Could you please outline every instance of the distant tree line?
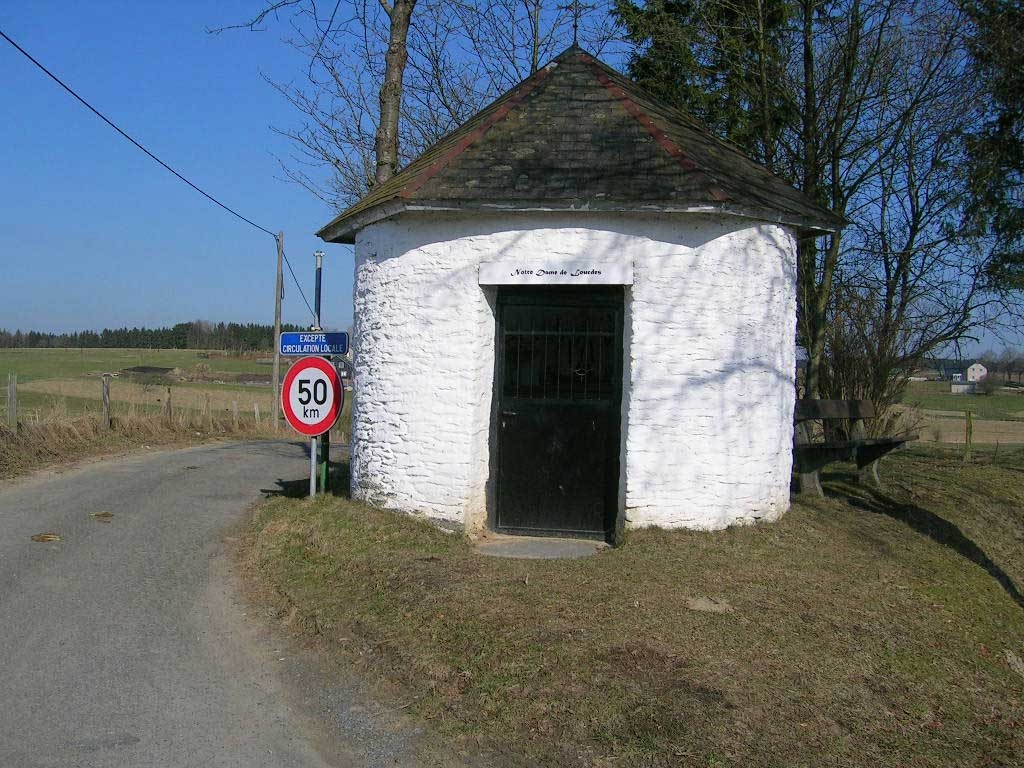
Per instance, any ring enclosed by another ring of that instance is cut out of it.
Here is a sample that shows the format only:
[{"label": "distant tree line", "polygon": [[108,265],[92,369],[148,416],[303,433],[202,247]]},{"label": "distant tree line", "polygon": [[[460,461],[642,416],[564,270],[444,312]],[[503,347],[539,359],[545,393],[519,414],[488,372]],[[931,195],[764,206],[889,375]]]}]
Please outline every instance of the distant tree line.
[{"label": "distant tree line", "polygon": [[[68,333],[53,333],[0,329],[0,348],[142,348],[165,349],[209,349],[240,352],[272,350],[274,342],[273,325],[229,323],[215,323],[197,320],[160,328],[127,327],[97,331],[87,330]],[[298,331],[307,330],[303,326],[283,324],[282,331]]]},{"label": "distant tree line", "polygon": [[820,204],[844,216],[850,224],[840,233],[798,239],[797,340],[808,352],[804,395],[833,399],[870,399],[879,410],[899,400],[920,360],[989,330],[1018,328],[1024,313],[1024,65],[1024,3],[1017,0],[646,0],[614,0],[614,11],[634,48],[628,64],[631,76],[658,96],[692,114]]},{"label": "distant tree line", "polygon": [[1000,374],[1003,382],[1012,382],[1015,376],[1018,383],[1024,383],[1024,351],[1010,348],[1006,348],[1000,353],[990,350],[985,352],[978,358],[988,371],[988,378],[993,379]]}]

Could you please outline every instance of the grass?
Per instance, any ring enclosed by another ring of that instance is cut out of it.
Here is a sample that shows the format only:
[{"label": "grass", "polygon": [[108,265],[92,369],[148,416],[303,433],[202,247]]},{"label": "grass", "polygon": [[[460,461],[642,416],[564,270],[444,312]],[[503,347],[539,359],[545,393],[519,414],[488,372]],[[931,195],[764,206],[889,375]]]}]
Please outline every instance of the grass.
[{"label": "grass", "polygon": [[924,410],[954,412],[961,416],[964,410],[971,410],[974,418],[985,420],[1024,420],[1024,394],[1018,393],[997,392],[990,395],[957,395],[949,393],[949,382],[911,382],[902,402]]},{"label": "grass", "polygon": [[8,372],[18,373],[19,383],[42,379],[66,379],[117,371],[140,365],[174,368],[190,369],[200,364],[207,364],[212,372],[239,373],[269,373],[269,367],[257,360],[269,357],[269,353],[254,358],[229,356],[193,350],[112,349],[55,349],[27,348],[23,349],[0,349],[0,384],[5,385]]},{"label": "grass", "polygon": [[[208,399],[212,409],[227,412],[231,411],[234,403],[238,403],[240,412],[253,414],[253,403],[258,403],[262,414],[272,414],[273,397],[269,385],[244,387],[227,387],[222,385],[199,383],[176,383],[170,386],[172,405],[188,408],[192,410],[203,410]],[[66,397],[96,405],[100,404],[101,382],[99,378],[83,379],[52,379],[31,381],[23,385],[19,384],[19,402],[23,395],[48,395],[52,398]],[[167,395],[168,385],[161,384],[138,383],[127,378],[118,378],[110,382],[110,394],[112,401],[141,406],[149,406],[159,409]]]},{"label": "grass", "polygon": [[[170,383],[172,412],[170,420],[164,415],[169,382],[158,377],[117,377],[110,384],[112,431],[101,428],[101,372],[114,372],[136,366],[179,368],[203,373],[203,379],[247,373],[269,374],[268,355],[242,357],[190,350],[57,349],[0,349],[0,480],[34,469],[85,457],[127,451],[155,445],[185,445],[217,439],[295,436],[282,420],[280,432],[272,428],[276,408],[269,385],[225,384],[207,380]],[[6,387],[8,371],[18,373],[18,430],[8,428]],[[346,403],[335,430],[334,442],[344,442],[350,429],[350,403]],[[259,405],[260,422],[256,423],[254,403]],[[233,416],[237,403],[238,421]]]},{"label": "grass", "polygon": [[[19,386],[18,395],[19,420],[26,422],[40,421],[58,413],[75,416],[96,412],[102,406],[99,398],[76,397],[31,391]],[[4,382],[0,382],[0,423],[7,423],[7,417]]]},{"label": "grass", "polygon": [[[976,461],[966,465],[955,451],[918,447],[889,458],[882,468],[893,484],[888,495],[858,487],[843,468],[826,475],[827,500],[798,501],[779,523],[709,533],[651,530],[632,532],[624,546],[580,561],[518,561],[479,557],[465,539],[408,516],[371,509],[342,498],[272,499],[256,512],[246,562],[294,618],[293,627],[396,690],[396,703],[429,723],[448,740],[489,752],[495,764],[554,766],[1010,766],[1024,762],[1024,672],[1012,670],[1024,648],[1024,449],[976,452]],[[688,601],[701,596],[724,602],[724,612],[690,610]]]},{"label": "grass", "polygon": [[209,417],[178,411],[170,421],[161,416],[132,408],[119,413],[115,409],[110,430],[106,428],[95,411],[75,415],[57,411],[46,412],[39,421],[22,422],[15,431],[0,422],[0,480],[12,478],[32,470],[85,458],[119,453],[159,446],[187,446],[222,439],[255,439],[274,436],[272,424],[255,425],[251,419],[234,424],[233,419],[215,414]]},{"label": "grass", "polygon": [[[269,374],[271,368],[262,361],[266,356],[241,357],[191,350],[106,349],[0,349],[0,417],[6,421],[6,386],[8,373],[17,373],[19,417],[22,421],[35,421],[45,413],[57,411],[72,415],[84,415],[100,408],[101,374],[141,365],[199,371],[209,378],[247,373]],[[259,402],[263,415],[272,413],[270,386],[238,386],[204,382],[174,383],[174,404],[199,411],[203,410],[207,393],[211,396],[211,408],[229,412],[236,399],[242,412],[253,413],[253,401]],[[162,407],[166,384],[147,382],[146,377],[118,377],[111,381],[111,402],[135,406],[137,410],[158,413]]]},{"label": "grass", "polygon": [[[79,458],[136,449],[148,445],[182,445],[222,438],[284,437],[296,434],[282,422],[280,432],[273,432],[273,418],[276,408],[269,385],[224,384],[211,381],[174,382],[171,386],[172,419],[164,418],[168,382],[152,383],[145,377],[120,376],[110,381],[111,409],[115,430],[100,429],[101,374],[139,365],[203,371],[205,378],[216,378],[217,374],[270,373],[264,356],[239,357],[189,350],[55,349],[0,349],[0,474],[0,476],[4,479],[35,468]],[[18,373],[18,431],[5,428],[8,423],[6,388],[8,371]],[[350,406],[347,402],[335,431],[335,442],[344,441],[350,429]],[[254,403],[259,405],[260,423],[256,424]],[[239,419],[236,425],[233,413],[237,402]]]},{"label": "grass", "polygon": [[[0,423],[7,423],[6,375],[11,372],[18,374],[18,400],[19,422],[36,423],[50,419],[94,415],[101,410],[101,373],[118,371],[135,366],[177,368],[201,374],[201,380],[169,381],[157,376],[119,376],[110,383],[112,411],[115,415],[158,415],[163,412],[168,386],[172,389],[171,400],[175,409],[188,411],[186,418],[200,419],[207,409],[225,419],[231,419],[236,405],[241,418],[254,419],[254,405],[258,405],[262,422],[271,419],[277,409],[269,384],[224,383],[212,380],[222,376],[229,379],[238,374],[259,374],[270,377],[269,354],[237,356],[194,350],[104,349],[0,349]],[[349,408],[346,404],[338,429],[346,434],[349,430]],[[282,359],[282,371],[287,370],[289,358]]]}]

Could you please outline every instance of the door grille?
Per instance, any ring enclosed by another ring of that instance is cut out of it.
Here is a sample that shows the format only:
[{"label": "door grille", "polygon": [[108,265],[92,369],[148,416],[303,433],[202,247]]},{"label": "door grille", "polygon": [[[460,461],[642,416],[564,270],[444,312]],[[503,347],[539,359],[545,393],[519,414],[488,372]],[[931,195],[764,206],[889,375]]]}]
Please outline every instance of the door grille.
[{"label": "door grille", "polygon": [[548,308],[512,305],[505,308],[503,333],[504,367],[503,397],[519,399],[565,401],[609,401],[616,395],[618,367],[614,354],[616,343],[616,312],[606,307],[554,307]]}]

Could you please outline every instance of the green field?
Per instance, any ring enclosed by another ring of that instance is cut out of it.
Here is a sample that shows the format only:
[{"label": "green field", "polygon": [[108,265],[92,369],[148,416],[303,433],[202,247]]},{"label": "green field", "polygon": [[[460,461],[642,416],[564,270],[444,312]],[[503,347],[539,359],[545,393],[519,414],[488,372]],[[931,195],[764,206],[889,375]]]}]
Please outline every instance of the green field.
[{"label": "green field", "polygon": [[997,420],[1024,420],[1024,389],[1014,393],[997,392],[990,395],[950,394],[949,382],[911,382],[903,400],[904,404],[911,405],[922,410],[932,411],[959,412],[970,410],[974,418]]},{"label": "green field", "polygon": [[269,353],[258,357],[237,357],[192,350],[108,349],[0,349],[0,383],[5,384],[9,372],[17,373],[19,383],[42,379],[66,379],[117,371],[141,365],[189,370],[200,364],[208,365],[211,373],[269,373],[271,366],[259,360],[269,360]]},{"label": "green field", "polygon": [[[266,416],[273,412],[270,384],[221,383],[217,379],[233,380],[238,374],[256,374],[270,377],[272,358],[266,354],[239,356],[214,351],[129,349],[0,349],[0,388],[6,388],[8,372],[17,374],[19,419],[23,421],[55,420],[67,416],[98,412],[101,407],[101,373],[115,373],[138,366],[178,369],[190,380],[166,381],[158,376],[119,376],[112,380],[110,388],[113,414],[157,414],[162,411],[168,386],[173,389],[172,402],[176,408],[200,412],[208,406],[215,413],[229,413],[237,401],[240,414],[253,416],[255,402]],[[0,416],[6,417],[6,397],[0,396]]]},{"label": "green field", "polygon": [[[214,351],[130,349],[0,349],[0,422],[7,422],[6,374],[16,372],[18,379],[18,420],[23,423],[56,422],[70,417],[101,412],[102,373],[117,373],[136,366],[178,369],[182,375],[169,379],[156,375],[119,375],[110,382],[111,413],[116,416],[163,415],[169,390],[173,410],[177,417],[208,413],[214,417],[231,418],[236,408],[240,419],[254,421],[258,409],[261,422],[268,422],[277,410],[269,381],[272,370],[272,354],[263,353],[240,356]],[[345,404],[337,429],[343,436],[350,430],[350,403]],[[264,380],[255,382],[235,381],[236,376],[245,374],[260,375]],[[287,369],[289,358],[282,359],[282,376]]]}]

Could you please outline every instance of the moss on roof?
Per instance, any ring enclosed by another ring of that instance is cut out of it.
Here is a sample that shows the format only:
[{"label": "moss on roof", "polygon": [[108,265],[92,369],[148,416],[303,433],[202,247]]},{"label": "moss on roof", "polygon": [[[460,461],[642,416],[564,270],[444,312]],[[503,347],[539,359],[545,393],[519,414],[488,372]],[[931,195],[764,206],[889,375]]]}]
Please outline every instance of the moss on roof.
[{"label": "moss on roof", "polygon": [[832,231],[844,226],[843,219],[819,205],[726,142],[719,140],[695,118],[663,103],[580,48],[572,47],[431,147],[392,178],[378,186],[316,233],[329,242],[352,242],[358,228],[411,206],[454,208],[498,205],[506,208],[548,206],[554,209],[666,210],[710,210],[787,223],[807,230]]}]

